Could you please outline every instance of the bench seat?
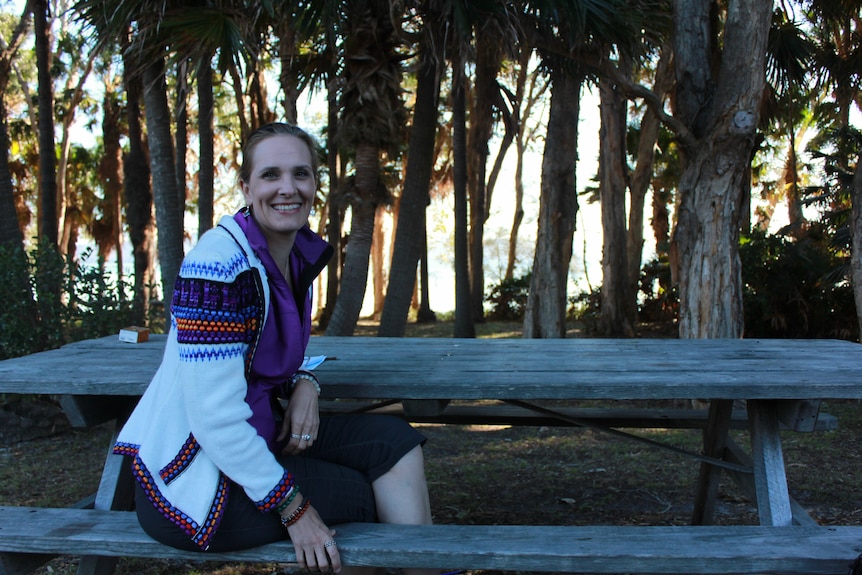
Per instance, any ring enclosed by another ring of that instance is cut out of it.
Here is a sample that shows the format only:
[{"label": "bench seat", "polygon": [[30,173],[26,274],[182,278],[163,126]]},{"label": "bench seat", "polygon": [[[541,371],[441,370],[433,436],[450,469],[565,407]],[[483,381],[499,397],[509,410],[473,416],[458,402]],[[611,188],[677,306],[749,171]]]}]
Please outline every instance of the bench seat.
[{"label": "bench seat", "polygon": [[[773,573],[842,574],[862,550],[862,527],[664,526],[565,526],[470,525],[401,526],[378,524],[348,524],[336,527],[338,545],[345,565],[395,567],[417,567],[584,573]],[[199,553],[179,551],[153,541],[140,528],[133,512],[17,507],[0,507],[0,552],[19,554],[130,557],[170,559],[289,563],[294,561],[293,548],[287,541],[231,553]]]}]

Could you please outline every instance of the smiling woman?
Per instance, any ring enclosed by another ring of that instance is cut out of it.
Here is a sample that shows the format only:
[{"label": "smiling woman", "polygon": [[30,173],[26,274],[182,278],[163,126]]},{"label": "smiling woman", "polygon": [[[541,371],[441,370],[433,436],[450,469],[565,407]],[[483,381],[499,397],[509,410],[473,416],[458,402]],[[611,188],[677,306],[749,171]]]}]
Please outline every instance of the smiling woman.
[{"label": "smiling woman", "polygon": [[303,362],[311,331],[312,285],[330,258],[333,249],[309,228],[308,220],[317,186],[317,159],[314,141],[296,126],[278,123],[265,125],[251,135],[244,150],[239,179],[246,207],[203,235],[183,261],[173,294],[170,332],[160,368],[118,438],[114,452],[130,456],[137,481],[136,510],[143,529],[156,540],[180,549],[219,551],[243,549],[290,537],[300,563],[312,570],[341,571],[341,560],[332,525],[346,522],[431,523],[422,449],[425,437],[400,418],[373,414],[320,417],[318,409],[319,381]]},{"label": "smiling woman", "polygon": [[252,214],[267,241],[270,252],[285,278],[290,282],[290,274],[286,273],[289,258],[297,232],[308,224],[317,186],[317,163],[314,145],[311,139],[305,132],[286,124],[272,124],[258,131],[258,136],[247,143],[241,170],[241,185],[246,204],[246,212]]}]

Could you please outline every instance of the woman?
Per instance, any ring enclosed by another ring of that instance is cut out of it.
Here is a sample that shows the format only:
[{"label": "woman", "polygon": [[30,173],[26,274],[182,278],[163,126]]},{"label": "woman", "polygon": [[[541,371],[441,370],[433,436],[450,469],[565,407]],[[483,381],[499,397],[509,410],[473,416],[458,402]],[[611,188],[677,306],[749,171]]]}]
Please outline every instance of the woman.
[{"label": "woman", "polygon": [[[307,568],[340,571],[341,563],[332,524],[354,521],[424,524],[432,522],[421,448],[424,437],[400,419],[369,415],[318,417],[319,382],[311,372],[300,370],[311,329],[311,284],[329,260],[333,249],[307,227],[316,190],[318,162],[313,140],[297,127],[274,122],[255,131],[244,147],[240,181],[246,207],[201,237],[182,264],[173,296],[171,329],[161,366],[118,438],[115,452],[131,456],[137,484],[136,508],[141,527],[155,539],[177,548],[219,551],[252,547],[290,536],[300,564]],[[280,407],[279,398],[288,400],[285,411]]]}]

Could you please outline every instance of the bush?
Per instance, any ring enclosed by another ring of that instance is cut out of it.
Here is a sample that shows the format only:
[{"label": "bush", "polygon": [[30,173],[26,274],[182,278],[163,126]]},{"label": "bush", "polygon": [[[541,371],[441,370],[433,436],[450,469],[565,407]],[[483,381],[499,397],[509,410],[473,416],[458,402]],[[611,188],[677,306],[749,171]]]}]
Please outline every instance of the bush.
[{"label": "bush", "polygon": [[781,235],[770,235],[756,230],[741,240],[740,253],[742,266],[746,337],[799,338],[837,338],[854,340],[858,339],[858,326],[852,288],[846,274],[846,262],[830,248],[829,242],[823,234],[817,233],[816,227],[801,239],[791,240]]},{"label": "bush", "polygon": [[489,294],[485,297],[485,301],[492,305],[487,319],[498,321],[516,321],[524,318],[531,280],[531,271],[517,278],[504,279],[498,284],[493,286]]},{"label": "bush", "polygon": [[73,265],[52,246],[41,244],[28,255],[19,247],[0,246],[0,297],[4,307],[0,311],[0,360],[58,347],[72,341],[108,335],[116,332],[132,318],[131,300],[126,284],[109,280],[102,267],[88,267]]}]

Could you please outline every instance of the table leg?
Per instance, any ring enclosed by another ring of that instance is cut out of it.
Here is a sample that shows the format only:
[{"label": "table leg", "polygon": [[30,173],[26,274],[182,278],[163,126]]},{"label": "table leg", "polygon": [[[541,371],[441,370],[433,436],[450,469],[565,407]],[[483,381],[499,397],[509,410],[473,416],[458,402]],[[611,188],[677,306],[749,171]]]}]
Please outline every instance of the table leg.
[{"label": "table leg", "polygon": [[[727,443],[728,434],[731,424],[733,400],[713,399],[710,404],[707,426],[703,433],[703,443],[704,455],[719,459],[723,459]],[[717,466],[705,462],[701,463],[691,525],[705,525],[712,524],[715,506],[722,469]]]},{"label": "table leg", "polygon": [[793,519],[782,450],[776,401],[762,400],[748,400],[748,408],[753,466],[758,512],[761,525],[778,526],[789,526],[793,524]]},{"label": "table leg", "polygon": [[[129,510],[132,506],[134,487],[134,479],[129,468],[128,462],[124,457],[113,453],[113,447],[120,429],[125,422],[125,418],[119,418],[117,422],[108,447],[108,452],[95,501],[94,508],[106,510]],[[77,575],[113,575],[119,558],[113,557],[84,556],[80,558]]]}]

